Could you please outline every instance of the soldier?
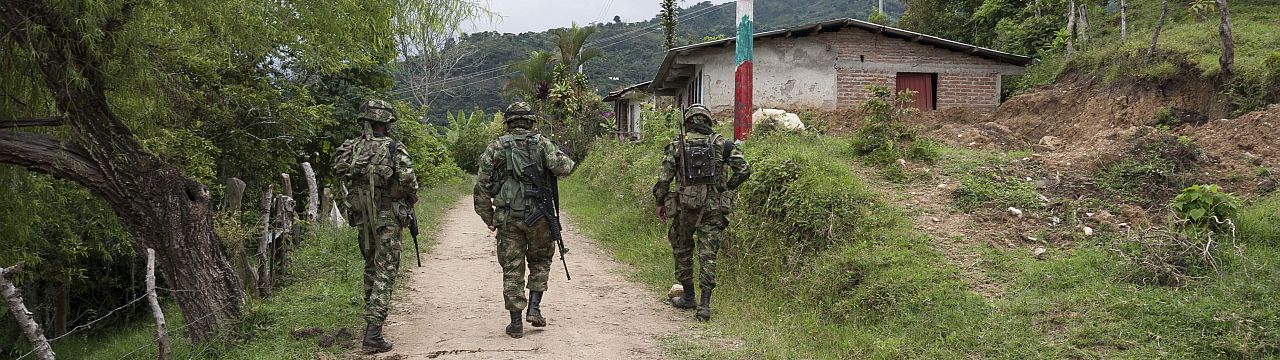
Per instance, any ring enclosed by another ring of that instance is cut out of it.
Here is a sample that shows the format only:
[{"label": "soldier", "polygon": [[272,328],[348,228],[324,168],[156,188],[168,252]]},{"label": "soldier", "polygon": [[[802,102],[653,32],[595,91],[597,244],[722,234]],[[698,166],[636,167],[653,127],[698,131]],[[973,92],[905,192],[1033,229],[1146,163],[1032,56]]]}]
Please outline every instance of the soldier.
[{"label": "soldier", "polygon": [[389,137],[393,123],[397,120],[392,106],[387,101],[371,100],[364,103],[358,116],[363,126],[363,135],[346,141],[338,148],[333,168],[350,190],[346,198],[350,208],[349,224],[359,229],[359,247],[364,260],[364,295],[366,327],[362,343],[365,353],[379,353],[391,350],[393,345],[382,337],[382,329],[398,270],[401,250],[401,232],[417,199],[418,184],[411,160],[405,147]]},{"label": "soldier", "polygon": [[[549,139],[532,130],[536,117],[529,105],[518,101],[506,108],[504,121],[508,133],[491,142],[480,158],[477,182],[474,189],[474,209],[491,231],[497,231],[497,255],[503,271],[504,297],[505,308],[509,311],[510,322],[505,329],[506,334],[514,338],[523,337],[521,311],[527,308],[527,321],[534,327],[546,327],[547,320],[540,314],[540,303],[546,290],[554,249],[551,218],[557,214],[541,205],[551,194],[553,177],[563,177],[569,175],[575,163]],[[528,299],[524,295],[526,263],[528,268]]]},{"label": "soldier", "polygon": [[[696,316],[699,321],[708,321],[710,317],[711,293],[715,286],[716,260],[724,229],[728,226],[728,215],[733,209],[733,191],[750,176],[750,168],[742,153],[731,140],[725,139],[712,129],[714,122],[708,109],[696,103],[687,109],[684,120],[685,130],[665,147],[658,180],[653,190],[657,203],[657,216],[665,223],[669,216],[673,219],[668,234],[675,261],[675,276],[683,290],[683,296],[670,298],[672,306],[682,309],[698,308]],[[694,304],[695,294],[693,284],[692,259],[695,248],[695,234],[700,267],[701,304]],[[672,180],[678,180],[675,194],[669,193]],[[732,176],[726,176],[725,165],[732,169]]]}]

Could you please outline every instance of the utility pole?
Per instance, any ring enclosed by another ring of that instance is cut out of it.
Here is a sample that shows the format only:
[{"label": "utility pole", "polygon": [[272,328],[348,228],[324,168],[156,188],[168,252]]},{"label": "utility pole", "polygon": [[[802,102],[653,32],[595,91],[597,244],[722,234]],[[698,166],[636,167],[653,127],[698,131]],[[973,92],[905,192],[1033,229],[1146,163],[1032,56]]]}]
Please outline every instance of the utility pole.
[{"label": "utility pole", "polygon": [[879,0],[878,5],[878,11],[882,14],[884,14],[885,13],[884,8],[884,0]]},{"label": "utility pole", "polygon": [[735,98],[734,117],[734,139],[740,141],[745,139],[751,131],[752,126],[753,64],[753,30],[754,26],[753,11],[753,0],[737,0],[736,6],[737,14],[736,20],[738,32],[736,44]]}]

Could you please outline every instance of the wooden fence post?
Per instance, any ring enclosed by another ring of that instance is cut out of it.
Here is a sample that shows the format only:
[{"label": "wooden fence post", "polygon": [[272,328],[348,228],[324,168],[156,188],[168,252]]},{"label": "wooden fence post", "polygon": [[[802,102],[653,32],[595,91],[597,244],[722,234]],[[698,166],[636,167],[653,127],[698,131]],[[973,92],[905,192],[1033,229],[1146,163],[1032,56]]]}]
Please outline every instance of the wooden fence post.
[{"label": "wooden fence post", "polygon": [[222,211],[226,212],[229,214],[235,214],[239,212],[242,205],[243,196],[246,186],[245,182],[237,178],[232,177],[227,179]]},{"label": "wooden fence post", "polygon": [[158,351],[158,359],[163,360],[169,360],[171,351],[169,340],[166,328],[166,323],[163,311],[158,301],[156,290],[155,267],[155,251],[148,247],[147,252],[146,282],[148,302],[156,322],[157,330],[156,328]]},{"label": "wooden fence post", "polygon": [[256,272],[256,285],[257,292],[260,297],[265,297],[270,295],[270,285],[271,281],[270,266],[272,259],[272,254],[269,247],[272,235],[270,217],[271,219],[271,208],[274,201],[273,188],[269,184],[267,191],[262,198],[262,220],[263,232],[259,243],[258,252],[258,268]]},{"label": "wooden fence post", "polygon": [[9,275],[20,271],[24,263],[20,262],[8,268],[0,268],[0,294],[5,300],[11,312],[15,317],[19,326],[32,344],[37,358],[43,360],[54,360],[56,356],[38,324],[33,318],[32,313],[28,311],[22,300],[19,289],[9,279]]},{"label": "wooden fence post", "polygon": [[311,222],[316,222],[319,216],[319,192],[316,177],[311,165],[307,162],[303,162],[301,165],[307,182],[309,192],[306,219]]}]

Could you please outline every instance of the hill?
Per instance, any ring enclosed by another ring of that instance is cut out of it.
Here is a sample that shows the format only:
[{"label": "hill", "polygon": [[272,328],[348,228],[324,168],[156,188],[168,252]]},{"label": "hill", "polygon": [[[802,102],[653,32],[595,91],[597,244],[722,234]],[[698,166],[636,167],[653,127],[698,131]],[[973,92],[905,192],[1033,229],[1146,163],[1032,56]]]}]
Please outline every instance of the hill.
[{"label": "hill", "polygon": [[[530,51],[553,48],[554,35],[544,31],[517,34],[485,32],[461,35],[456,42],[449,42],[442,51],[459,51],[466,54],[458,68],[447,73],[445,80],[434,83],[440,94],[429,107],[427,117],[433,121],[442,121],[446,111],[481,109],[488,111],[501,110],[505,101],[498,95],[505,78],[499,69],[516,61],[525,59]],[[591,82],[592,87],[602,94],[635,83],[651,80],[664,54],[662,47],[663,32],[657,16],[644,22],[591,24],[599,29],[588,45],[603,49],[607,55],[587,64],[584,70]],[[865,19],[877,5],[877,0],[840,1],[836,0],[780,0],[755,3],[756,31],[761,31],[843,17]],[[735,8],[733,3],[714,5],[710,2],[702,2],[679,10],[680,21],[677,32],[677,45],[697,43],[708,37],[733,36]],[[901,1],[890,0],[885,2],[886,12],[896,19],[906,8]],[[397,74],[397,89],[392,92],[407,100],[405,68],[401,68]],[[418,106],[422,101],[411,100]]]}]

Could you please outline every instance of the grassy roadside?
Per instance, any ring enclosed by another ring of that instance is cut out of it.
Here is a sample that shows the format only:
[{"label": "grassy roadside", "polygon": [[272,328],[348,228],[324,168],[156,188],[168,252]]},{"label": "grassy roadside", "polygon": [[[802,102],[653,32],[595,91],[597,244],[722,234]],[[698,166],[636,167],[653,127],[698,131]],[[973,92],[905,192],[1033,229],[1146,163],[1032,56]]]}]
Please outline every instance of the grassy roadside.
[{"label": "grassy roadside", "polygon": [[[349,351],[336,346],[327,349],[319,347],[315,338],[294,340],[289,333],[298,328],[319,327],[330,335],[340,328],[347,328],[357,338],[363,329],[361,317],[363,307],[360,292],[363,264],[356,246],[354,228],[325,226],[317,230],[317,238],[306,243],[296,252],[290,275],[272,297],[263,301],[251,300],[239,329],[241,335],[234,339],[194,347],[179,333],[171,333],[175,358],[268,359],[293,359],[312,358],[322,353],[339,354]],[[55,343],[55,351],[61,358],[78,359],[155,358],[152,321],[148,318],[138,318],[130,327],[100,331],[98,336],[66,338]],[[434,235],[444,212],[460,198],[470,192],[470,181],[460,179],[421,192],[417,209],[421,230],[420,240],[426,252],[435,242]],[[184,325],[175,303],[170,302],[165,305],[167,319],[172,329]],[[405,250],[402,254],[402,269],[414,261],[411,241],[405,232]]]},{"label": "grassy roadside", "polygon": [[[946,262],[924,233],[913,229],[903,210],[882,200],[887,191],[900,191],[887,182],[874,187],[854,177],[850,166],[865,166],[845,155],[846,139],[799,136],[758,137],[744,147],[757,172],[738,194],[739,206],[722,250],[714,321],[696,328],[738,339],[733,346],[696,339],[703,335],[675,336],[666,343],[676,355],[689,358],[1202,358],[1212,357],[1263,358],[1276,356],[1280,335],[1280,306],[1273,301],[1280,293],[1280,266],[1275,263],[1280,199],[1277,195],[1243,209],[1239,229],[1240,255],[1225,256],[1217,272],[1178,287],[1145,285],[1132,279],[1140,267],[1115,252],[1127,245],[1114,235],[1082,239],[1039,260],[1019,249],[1004,249],[978,244],[968,251],[981,255],[977,265],[1006,288],[1004,295],[988,302],[968,289],[954,265]],[[564,184],[565,206],[584,231],[636,271],[631,276],[662,294],[673,281],[665,228],[655,220],[649,188],[655,178],[659,145],[603,143]],[[955,209],[1002,205],[1002,196],[971,196],[1022,191],[985,175],[963,172],[992,155],[969,151],[954,154],[945,149],[937,165],[949,176],[967,178],[968,186],[990,190],[964,196]]]},{"label": "grassy roadside", "polygon": [[[713,330],[742,340],[738,346],[709,346],[684,339],[669,342],[675,353],[698,358],[881,358],[908,357],[955,358],[1002,352],[1008,357],[1046,356],[1038,344],[1043,343],[1026,325],[1014,321],[967,290],[955,272],[927,242],[927,238],[912,230],[904,215],[879,200],[882,195],[867,188],[851,174],[848,162],[830,154],[844,145],[841,139],[786,136],[753,139],[745,148],[757,174],[739,191],[739,207],[721,252],[715,319],[708,326]],[[655,145],[602,144],[565,185],[565,205],[584,230],[622,261],[638,269],[635,278],[660,291],[672,283],[670,249],[664,238],[664,227],[654,219],[652,200],[646,194],[657,165]]]}]

